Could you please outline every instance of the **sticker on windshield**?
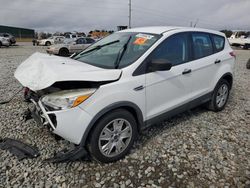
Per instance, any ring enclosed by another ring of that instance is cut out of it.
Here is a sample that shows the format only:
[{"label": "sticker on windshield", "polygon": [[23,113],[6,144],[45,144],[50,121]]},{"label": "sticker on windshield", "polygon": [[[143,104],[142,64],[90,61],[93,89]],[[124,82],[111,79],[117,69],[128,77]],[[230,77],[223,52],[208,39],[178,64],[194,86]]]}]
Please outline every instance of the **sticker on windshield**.
[{"label": "sticker on windshield", "polygon": [[152,35],[139,33],[139,34],[136,35],[136,37],[141,38],[151,39],[155,36]]},{"label": "sticker on windshield", "polygon": [[145,38],[139,37],[141,38],[136,38],[136,39],[133,44],[137,45],[141,45],[145,44],[145,42],[149,39]]}]

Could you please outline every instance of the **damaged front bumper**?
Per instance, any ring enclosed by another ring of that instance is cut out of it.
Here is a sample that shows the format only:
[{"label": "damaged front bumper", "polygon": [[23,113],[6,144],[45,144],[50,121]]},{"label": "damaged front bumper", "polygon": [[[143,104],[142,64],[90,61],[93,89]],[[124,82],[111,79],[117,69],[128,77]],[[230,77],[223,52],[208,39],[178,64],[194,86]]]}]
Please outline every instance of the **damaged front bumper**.
[{"label": "damaged front bumper", "polygon": [[50,130],[54,133],[71,142],[78,145],[81,141],[83,135],[92,118],[89,114],[80,108],[79,107],[75,107],[70,109],[55,111],[50,110],[39,100],[38,102],[34,101],[36,100],[30,99],[34,105],[32,109],[30,109],[32,116],[36,122],[40,125],[48,126]]}]

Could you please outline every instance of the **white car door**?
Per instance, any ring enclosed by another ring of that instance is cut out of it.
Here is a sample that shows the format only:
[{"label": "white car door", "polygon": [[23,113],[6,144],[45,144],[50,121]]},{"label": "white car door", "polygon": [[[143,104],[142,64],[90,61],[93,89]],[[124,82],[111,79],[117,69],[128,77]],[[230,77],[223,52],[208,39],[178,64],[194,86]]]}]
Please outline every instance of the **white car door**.
[{"label": "white car door", "polygon": [[190,45],[189,38],[187,33],[179,33],[173,35],[169,37],[158,46],[151,54],[148,58],[151,62],[156,59],[163,59],[168,62],[172,63],[172,68],[167,71],[159,71],[148,73],[146,75],[146,85],[145,83],[146,91],[146,119],[149,120],[171,110],[181,106],[186,103],[190,100],[188,97],[191,91],[191,83],[190,79],[192,79],[190,76],[188,66],[189,68],[190,52]]},{"label": "white car door", "polygon": [[[194,59],[193,61],[189,63],[189,67],[188,67],[191,71],[190,75],[192,76],[192,93],[191,91],[190,96],[192,99],[196,99],[200,97],[204,96],[213,90],[213,86],[211,84],[213,79],[217,73],[218,67],[219,64],[224,60],[220,58],[220,53],[214,53],[212,42],[210,35],[211,34],[200,32],[192,32],[191,34],[191,38],[193,45],[193,53]],[[222,48],[225,45],[220,42],[221,43],[217,45],[223,45]]]},{"label": "white car door", "polygon": [[85,49],[86,39],[82,38],[78,38],[73,45],[70,46],[70,49],[71,53],[80,52],[84,49]]}]

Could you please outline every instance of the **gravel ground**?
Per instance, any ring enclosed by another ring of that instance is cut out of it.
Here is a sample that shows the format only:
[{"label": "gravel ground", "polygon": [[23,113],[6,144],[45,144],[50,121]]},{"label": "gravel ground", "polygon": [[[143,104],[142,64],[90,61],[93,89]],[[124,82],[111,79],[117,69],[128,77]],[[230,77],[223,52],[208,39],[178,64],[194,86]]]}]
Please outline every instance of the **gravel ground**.
[{"label": "gravel ground", "polygon": [[[100,164],[93,161],[83,161],[57,164],[43,163],[42,160],[51,156],[56,152],[66,147],[70,144],[63,140],[57,141],[47,129],[39,126],[32,120],[24,122],[21,115],[27,107],[22,101],[22,94],[18,95],[11,103],[0,106],[0,138],[8,137],[18,139],[38,147],[42,155],[35,159],[27,159],[19,161],[7,151],[0,150],[0,187],[116,187],[250,187],[250,71],[245,68],[246,63],[250,56],[250,50],[236,50],[237,59],[234,84],[228,104],[224,111],[216,113],[207,110],[200,107],[177,116],[160,125],[155,126],[143,132],[129,155],[124,159],[112,164]],[[16,90],[20,88],[19,83],[13,78],[13,73],[17,66],[30,55],[36,51],[45,52],[45,47],[34,47],[30,45],[19,44],[20,46],[0,49],[0,101],[6,99]]]}]

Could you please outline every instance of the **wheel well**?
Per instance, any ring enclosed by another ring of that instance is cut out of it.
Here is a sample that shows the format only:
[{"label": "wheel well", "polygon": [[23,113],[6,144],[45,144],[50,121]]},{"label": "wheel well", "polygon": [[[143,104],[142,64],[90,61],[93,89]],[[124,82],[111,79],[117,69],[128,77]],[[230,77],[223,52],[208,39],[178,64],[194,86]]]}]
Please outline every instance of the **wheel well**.
[{"label": "wheel well", "polygon": [[89,130],[86,130],[85,134],[84,134],[80,144],[83,146],[85,145],[91,135],[91,133],[93,130],[95,126],[102,117],[106,115],[106,114],[118,109],[124,109],[131,113],[135,119],[137,124],[137,129],[139,133],[142,127],[143,122],[142,118],[142,114],[139,114],[140,112],[134,108],[133,107],[124,105],[125,106],[121,106],[115,107],[111,109],[106,111],[99,116],[97,117],[99,118],[95,119],[93,123],[89,125]]},{"label": "wheel well", "polygon": [[222,79],[224,79],[229,83],[230,89],[232,88],[233,80],[233,78],[231,74],[227,74],[223,76]]},{"label": "wheel well", "polygon": [[68,53],[69,51],[67,48],[63,47],[61,48],[60,48],[59,52],[63,50],[66,50]]},{"label": "wheel well", "polygon": [[137,130],[140,130],[141,128],[141,123],[138,117],[137,111],[133,108],[128,106],[123,106],[125,107],[121,107],[121,108],[126,110],[130,112],[132,114],[136,121],[137,125]]}]

